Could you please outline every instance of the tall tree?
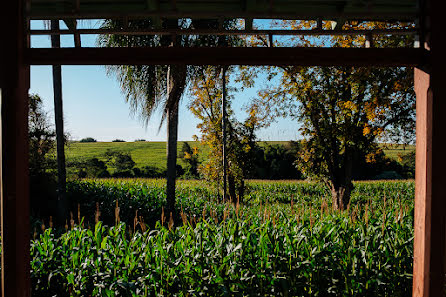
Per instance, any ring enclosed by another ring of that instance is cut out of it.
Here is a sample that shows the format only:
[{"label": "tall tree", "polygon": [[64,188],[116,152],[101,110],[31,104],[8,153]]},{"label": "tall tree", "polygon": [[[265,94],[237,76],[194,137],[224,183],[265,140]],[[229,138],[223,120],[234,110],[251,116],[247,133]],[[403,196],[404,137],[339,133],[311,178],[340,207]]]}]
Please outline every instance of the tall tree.
[{"label": "tall tree", "polygon": [[42,99],[36,94],[30,94],[28,98],[29,100],[28,126],[29,146],[29,159],[30,177],[37,177],[45,174],[48,168],[52,168],[51,163],[53,163],[49,157],[51,152],[54,148],[54,142],[55,134],[48,118],[48,114],[44,111]]},{"label": "tall tree", "polygon": [[[415,133],[411,129],[415,120],[415,97],[412,84],[412,69],[406,68],[307,67],[282,67],[274,73],[279,82],[275,87],[268,88],[259,93],[261,100],[256,101],[263,106],[266,115],[290,115],[302,122],[301,131],[304,137],[302,150],[297,165],[306,175],[323,179],[330,188],[334,208],[343,210],[347,207],[353,187],[352,180],[352,171],[354,163],[362,158],[369,162],[374,162],[375,156],[381,150],[375,142],[389,130],[397,130]],[[336,47],[360,47],[365,41],[365,37],[337,36],[324,41],[326,45]],[[374,38],[375,46],[404,46],[404,38]],[[366,23],[345,25],[360,29],[384,26],[381,24]],[[301,38],[296,42],[300,45],[321,45],[313,39]],[[308,22],[294,22],[292,26],[298,28],[312,28]]]},{"label": "tall tree", "polygon": [[[55,128],[56,128],[57,167],[58,171],[57,196],[57,212],[58,220],[62,222],[67,218],[68,210],[68,204],[66,200],[66,170],[65,153],[64,149],[65,145],[64,124],[63,119],[62,82],[62,78],[61,65],[53,65],[52,67],[54,102]],[[51,44],[53,48],[60,48],[60,35],[51,35]],[[59,20],[51,20],[51,30],[59,30]]]},{"label": "tall tree", "polygon": [[[189,107],[192,112],[200,121],[198,127],[201,133],[200,140],[202,144],[209,147],[208,157],[199,165],[199,170],[206,180],[211,182],[220,188],[224,183],[223,164],[223,129],[226,129],[227,139],[227,180],[229,199],[234,202],[238,200],[242,200],[245,187],[244,180],[252,168],[254,157],[252,153],[256,148],[255,133],[256,129],[260,127],[261,122],[257,116],[259,111],[254,106],[247,110],[248,116],[244,122],[240,122],[235,119],[231,108],[231,104],[232,95],[228,95],[226,105],[227,118],[225,128],[223,125],[223,110],[222,106],[223,94],[223,81],[218,67],[208,67],[199,74],[199,78],[193,82],[191,89],[192,100]],[[236,90],[233,88],[228,88],[228,93]]]},{"label": "tall tree", "polygon": [[[202,67],[187,66],[183,64],[170,66],[156,65],[135,66],[133,65],[107,66],[109,72],[117,75],[122,90],[134,113],[139,114],[145,125],[158,107],[162,105],[162,118],[160,127],[167,118],[167,131],[168,135],[167,150],[167,185],[166,190],[168,211],[174,213],[175,199],[175,187],[177,154],[178,110],[180,100],[189,81],[195,79],[195,73]],[[177,35],[174,40],[172,36],[140,35],[101,35],[98,40],[99,45],[105,47],[120,47],[137,46],[142,47],[177,46],[181,47],[196,46],[222,46],[239,42],[237,37],[231,37],[212,35],[195,36]],[[218,28],[219,20],[168,19],[163,21],[162,26],[167,29],[191,28],[202,29]],[[158,24],[150,18],[141,20],[130,20],[126,25],[119,21],[108,20],[104,22],[103,28],[121,28],[125,26],[132,29],[154,29]],[[237,25],[236,20],[224,20],[223,27],[228,29]]]}]

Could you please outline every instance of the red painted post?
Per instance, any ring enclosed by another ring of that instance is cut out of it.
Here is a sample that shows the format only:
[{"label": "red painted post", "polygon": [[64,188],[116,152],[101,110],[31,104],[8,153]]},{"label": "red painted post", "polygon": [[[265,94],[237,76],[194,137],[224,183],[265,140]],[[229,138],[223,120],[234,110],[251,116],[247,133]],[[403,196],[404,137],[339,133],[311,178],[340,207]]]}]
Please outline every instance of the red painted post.
[{"label": "red painted post", "polygon": [[29,68],[24,62],[24,51],[27,41],[24,31],[26,23],[23,14],[23,1],[1,1],[0,8],[2,14],[0,18],[0,32],[2,36],[2,54],[0,58],[1,117],[1,212],[2,255],[1,260],[1,293],[3,297],[21,296],[25,297],[30,296],[30,257],[29,253],[30,237],[29,210],[28,146],[28,133],[27,129],[28,109]]},{"label": "red painted post", "polygon": [[413,297],[438,297],[445,296],[446,250],[446,192],[444,186],[446,179],[446,132],[444,119],[446,112],[446,90],[444,86],[446,79],[446,47],[444,43],[444,34],[442,29],[443,17],[442,12],[437,10],[441,8],[439,1],[427,1],[425,17],[427,21],[424,25],[428,30],[427,40],[430,51],[429,63],[423,66],[427,72],[417,69],[415,71],[415,88],[417,95],[417,121],[416,176],[415,215],[414,264]]},{"label": "red painted post", "polygon": [[415,224],[414,253],[413,284],[413,297],[429,296],[429,283],[430,267],[429,262],[431,246],[431,214],[432,180],[432,97],[429,91],[430,79],[430,75],[419,69],[415,69],[414,78],[415,90],[417,98],[416,106],[417,110],[416,135],[416,169],[415,202]]}]

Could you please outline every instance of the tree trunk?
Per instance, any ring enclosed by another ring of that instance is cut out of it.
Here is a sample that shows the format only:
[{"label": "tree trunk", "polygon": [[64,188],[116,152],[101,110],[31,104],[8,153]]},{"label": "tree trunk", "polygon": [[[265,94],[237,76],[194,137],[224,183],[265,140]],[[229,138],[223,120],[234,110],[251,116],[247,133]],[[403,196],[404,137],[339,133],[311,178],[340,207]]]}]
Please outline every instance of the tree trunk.
[{"label": "tree trunk", "polygon": [[349,204],[350,200],[351,191],[353,187],[351,181],[349,182],[351,183],[346,182],[345,184],[331,184],[331,189],[332,201],[333,209],[340,210],[345,210]]},{"label": "tree trunk", "polygon": [[167,135],[168,139],[167,146],[167,184],[166,188],[167,210],[170,213],[175,217],[175,195],[176,173],[177,150],[178,130],[178,113],[179,103],[185,86],[186,76],[186,65],[170,65],[168,73],[168,100],[166,105],[167,119]]},{"label": "tree trunk", "polygon": [[[229,200],[233,203],[235,204],[237,202],[236,191],[235,179],[233,175],[230,172],[227,177],[228,187]],[[226,202],[228,201],[223,201]]]},{"label": "tree trunk", "polygon": [[[64,134],[63,111],[62,96],[62,82],[61,65],[53,65],[53,80],[54,102],[55,123],[56,131],[57,155],[58,180],[57,187],[57,218],[60,224],[62,223],[67,219],[68,215],[66,192],[66,173],[65,154],[64,147],[65,143]],[[52,35],[51,38],[52,48],[60,48],[60,36],[56,35]],[[51,20],[51,30],[59,30],[59,20]]]},{"label": "tree trunk", "polygon": [[226,68],[227,67],[223,66],[222,71],[222,135],[223,139],[222,140],[222,148],[223,170],[223,201],[226,202],[227,200],[227,169],[228,165],[227,158],[227,149],[226,145],[227,139],[227,129],[226,125],[227,121],[226,104]]},{"label": "tree trunk", "polygon": [[178,121],[178,104],[175,104],[172,108],[167,111],[167,132],[168,136],[167,151],[167,207],[168,211],[174,213],[175,199],[176,170],[177,148]]},{"label": "tree trunk", "polygon": [[353,190],[352,177],[353,162],[353,158],[352,154],[347,151],[345,153],[344,166],[332,174],[332,178],[329,182],[330,189],[332,197],[332,205],[333,209],[344,211],[343,210],[347,209],[350,200],[351,192]]},{"label": "tree trunk", "polygon": [[243,203],[244,192],[245,188],[245,182],[243,178],[241,181],[240,187],[239,185],[238,190],[238,197],[239,203]]}]

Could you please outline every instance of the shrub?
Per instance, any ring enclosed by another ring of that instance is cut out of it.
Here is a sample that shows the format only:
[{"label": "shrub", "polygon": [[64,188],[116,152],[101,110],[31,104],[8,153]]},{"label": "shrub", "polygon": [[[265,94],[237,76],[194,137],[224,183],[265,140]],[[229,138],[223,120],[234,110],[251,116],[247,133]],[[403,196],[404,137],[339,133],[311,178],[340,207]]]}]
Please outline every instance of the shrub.
[{"label": "shrub", "polygon": [[29,102],[28,125],[29,153],[29,168],[31,176],[36,176],[44,174],[49,169],[54,169],[56,166],[55,160],[50,153],[55,149],[55,139],[56,135],[51,125],[47,114],[43,109],[43,103],[41,98],[37,95],[29,95]]},{"label": "shrub", "polygon": [[117,172],[120,172],[129,171],[134,167],[136,163],[133,160],[130,154],[126,152],[116,151],[107,150],[105,154],[107,160],[112,166],[116,168]]},{"label": "shrub", "polygon": [[180,156],[186,164],[183,175],[190,178],[198,178],[199,174],[198,173],[199,160],[198,159],[198,150],[199,149],[195,148],[192,149],[188,142],[184,142],[181,149],[181,153]]},{"label": "shrub", "polygon": [[402,175],[407,178],[414,178],[415,176],[415,152],[410,152],[409,154],[403,155],[399,155],[398,158],[403,168],[403,172]]},{"label": "shrub", "polygon": [[125,140],[119,139],[116,139],[112,140],[112,142],[125,142]]},{"label": "shrub", "polygon": [[152,166],[144,166],[142,169],[142,176],[140,177],[153,178],[159,178],[164,177],[166,176],[166,172],[156,167]]},{"label": "shrub", "polygon": [[97,140],[91,137],[87,137],[82,139],[79,141],[82,143],[94,142],[97,142]]},{"label": "shrub", "polygon": [[384,171],[379,174],[373,178],[376,180],[391,180],[402,179],[402,176],[395,171],[391,171],[393,170],[389,171]]},{"label": "shrub", "polygon": [[90,159],[85,162],[85,166],[86,172],[88,177],[103,178],[111,176],[107,170],[107,168],[106,163],[96,158],[91,158],[93,159]]}]

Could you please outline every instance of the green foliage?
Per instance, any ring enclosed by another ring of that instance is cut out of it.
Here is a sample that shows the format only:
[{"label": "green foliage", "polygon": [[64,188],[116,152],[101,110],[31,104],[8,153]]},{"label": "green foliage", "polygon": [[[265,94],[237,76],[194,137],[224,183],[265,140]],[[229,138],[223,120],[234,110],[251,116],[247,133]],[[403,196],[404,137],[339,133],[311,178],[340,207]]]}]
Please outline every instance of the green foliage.
[{"label": "green foliage", "polygon": [[125,140],[119,139],[116,139],[112,140],[112,142],[125,142]]},{"label": "green foliage", "polygon": [[113,167],[115,167],[118,173],[128,171],[132,169],[135,165],[135,163],[131,157],[131,155],[125,152],[117,151],[107,151],[105,154],[108,163],[112,164]]},{"label": "green foliage", "polygon": [[[223,86],[221,77],[220,68],[209,67],[204,69],[197,80],[192,84],[191,93],[193,99],[189,106],[190,111],[201,121],[197,126],[201,133],[200,141],[203,146],[207,146],[209,150],[207,158],[200,164],[199,169],[200,174],[208,181],[212,183],[218,188],[222,188],[223,182],[223,129],[222,90]],[[252,108],[248,110],[248,117],[244,122],[240,122],[233,116],[233,112],[231,108],[231,100],[234,95],[228,95],[225,109],[227,114],[225,122],[227,139],[226,146],[227,180],[229,196],[232,201],[243,198],[244,188],[244,180],[250,173],[254,166],[254,153],[257,147],[255,132],[261,126],[257,117],[257,108]],[[227,88],[227,93],[236,92],[235,88]]]},{"label": "green foliage", "polygon": [[[410,134],[414,134],[415,112],[415,95],[413,89],[413,69],[400,67],[396,68],[331,67],[301,67],[287,66],[274,69],[271,76],[280,79],[278,86],[266,88],[258,94],[262,98],[254,103],[261,106],[266,118],[289,115],[297,119],[302,125],[300,130],[304,138],[297,166],[308,177],[324,180],[331,188],[333,199],[338,202],[336,206],[343,210],[347,206],[352,188],[353,168],[354,164],[364,161],[375,163],[375,155],[380,153],[380,148],[376,143],[379,138],[387,135],[402,135],[410,141]],[[357,47],[363,45],[364,37],[334,36],[322,41],[323,45],[334,47]],[[376,46],[401,46],[410,39],[398,36],[390,38],[384,36],[376,39]],[[289,46],[316,46],[319,41],[297,36]],[[345,27],[357,29],[381,28],[381,23],[363,22],[359,24],[345,23]],[[313,23],[305,21],[292,21],[285,24],[296,29],[312,29]],[[396,24],[395,26],[412,26],[405,24]],[[330,21],[324,25],[330,27]]]},{"label": "green foliage", "polygon": [[28,96],[29,102],[28,125],[29,153],[29,167],[31,176],[36,176],[47,173],[48,169],[54,169],[55,165],[55,160],[51,154],[55,147],[55,132],[53,129],[47,114],[43,109],[43,103],[41,98],[38,95],[34,94]]},{"label": "green foliage", "polygon": [[[166,165],[165,142],[127,142],[123,143],[103,142],[89,143],[69,142],[66,148],[67,164],[68,171],[70,175],[76,177],[83,164],[90,159],[94,158],[106,162],[105,154],[108,150],[125,152],[130,154],[142,174],[134,174],[135,177],[164,177]],[[267,142],[257,142],[256,147],[252,152],[254,159],[254,168],[247,178],[266,179],[270,179],[281,175],[280,179],[291,179],[300,178],[300,172],[291,166],[297,155],[296,151],[301,142],[294,143],[283,141],[269,141]],[[367,169],[366,172],[354,170],[354,180],[372,179],[379,174],[379,170],[390,170],[397,171],[402,177],[411,178],[414,176],[414,167],[404,167],[400,168],[387,162],[381,166],[380,162],[370,163],[360,163],[356,163],[360,170]],[[409,146],[404,149],[400,146],[386,144],[380,146],[386,157],[397,162],[402,165],[402,161],[407,154],[414,154],[414,146]],[[209,151],[208,146],[195,141],[188,141],[193,151],[196,146],[199,164],[208,158]],[[184,159],[182,150],[183,142],[179,142],[178,153],[178,164],[182,165],[187,174],[188,166]],[[115,170],[112,164],[108,164],[108,169],[112,174]],[[277,170],[271,168],[277,168],[278,164],[282,164],[285,166]],[[282,159],[289,160],[289,163],[284,163]],[[269,145],[276,148],[270,150]],[[391,165],[389,169],[385,164]]]},{"label": "green foliage", "polygon": [[56,204],[56,180],[55,176],[56,168],[56,160],[53,154],[56,140],[56,135],[53,129],[47,114],[43,109],[43,104],[42,100],[37,94],[28,96],[29,103],[28,124],[29,156],[30,191],[31,211],[32,215],[49,215],[55,211],[52,206]]},{"label": "green foliage", "polygon": [[414,178],[415,176],[415,151],[412,151],[406,154],[400,154],[398,157],[401,164],[403,168],[404,173],[406,178]]},{"label": "green foliage", "polygon": [[299,142],[290,141],[289,143],[281,144],[272,144],[266,143],[257,149],[254,164],[254,169],[250,178],[271,179],[301,179],[302,175],[301,174],[294,164],[297,158],[300,148]]},{"label": "green foliage", "polygon": [[[104,142],[88,143],[70,142],[66,149],[67,159],[68,162],[85,162],[87,159],[96,158],[103,161],[107,161],[106,154],[107,150],[114,151],[119,151],[130,154],[135,163],[136,167],[142,168],[147,166],[157,168],[157,170],[164,171],[166,168],[166,142]],[[178,155],[180,157],[182,142],[179,142]],[[185,165],[182,159],[178,158],[178,164]],[[114,171],[112,164],[107,164],[110,171]],[[200,151],[205,151],[201,147]]]},{"label": "green foliage", "polygon": [[92,158],[83,163],[80,167],[81,167],[79,174],[79,177],[103,178],[109,177],[111,175],[110,174],[107,170],[107,168],[106,163],[96,158]]},{"label": "green foliage", "polygon": [[144,166],[140,171],[140,174],[139,174],[135,171],[137,171],[140,169],[136,168],[133,169],[135,177],[157,178],[164,177],[166,176],[165,170],[161,170],[158,168],[150,166]]},{"label": "green foliage", "polygon": [[199,162],[198,149],[197,147],[191,148],[191,147],[188,142],[183,142],[181,149],[181,154],[180,156],[187,165],[186,165],[185,169],[185,173],[184,173],[186,177],[198,178],[199,176],[198,170]]},{"label": "green foliage", "polygon": [[78,142],[84,143],[97,142],[97,140],[91,137],[87,137],[82,139]]},{"label": "green foliage", "polygon": [[[413,204],[414,182],[357,182],[352,198],[355,206],[342,213],[331,210],[329,195],[325,187],[318,184],[298,182],[249,182],[249,188],[252,195],[245,205],[216,204],[211,190],[194,181],[180,182],[177,194],[181,197],[182,219],[169,224],[169,218],[147,225],[150,212],[159,219],[162,214],[164,180],[115,180],[70,182],[68,193],[82,193],[81,213],[90,221],[80,219],[79,226],[73,221],[67,231],[61,235],[49,228],[31,242],[31,276],[33,296],[69,295],[74,296],[186,296],[190,295],[229,296],[411,296],[413,244]],[[102,223],[91,224],[96,201],[99,201],[100,218],[110,217],[109,227]],[[119,200],[121,223],[113,218],[115,200]]]}]

